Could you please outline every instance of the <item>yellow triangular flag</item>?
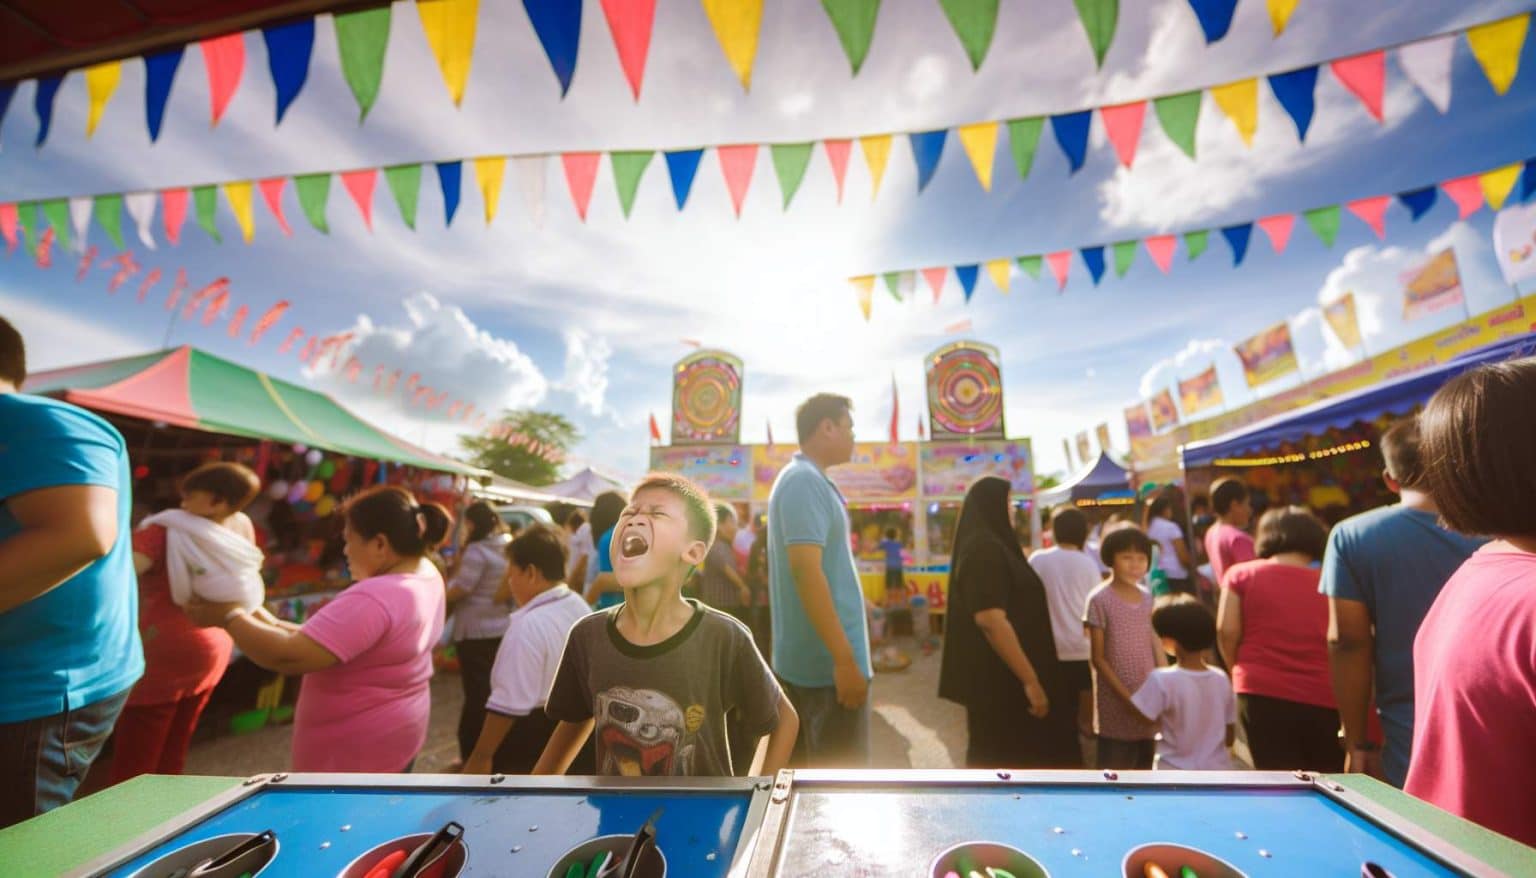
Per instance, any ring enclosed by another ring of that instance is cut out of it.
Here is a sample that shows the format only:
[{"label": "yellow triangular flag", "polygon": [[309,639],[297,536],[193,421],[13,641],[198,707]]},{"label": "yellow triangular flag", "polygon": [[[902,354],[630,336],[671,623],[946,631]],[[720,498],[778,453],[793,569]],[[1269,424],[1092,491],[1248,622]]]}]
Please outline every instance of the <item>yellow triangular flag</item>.
[{"label": "yellow triangular flag", "polygon": [[1284,32],[1293,13],[1299,3],[1299,0],[1267,0],[1268,11],[1272,22],[1274,33],[1277,37]]},{"label": "yellow triangular flag", "polygon": [[867,163],[871,178],[872,186],[872,199],[877,196],[888,160],[893,138],[891,134],[862,137],[859,140],[860,146]]},{"label": "yellow triangular flag", "polygon": [[985,263],[986,269],[992,281],[1001,293],[1008,294],[1010,285],[1011,259],[994,259]]},{"label": "yellow triangular flag", "polygon": [[1491,210],[1496,211],[1501,209],[1519,178],[1523,169],[1523,163],[1516,162],[1480,175],[1479,180],[1484,196]]},{"label": "yellow triangular flag", "polygon": [[1218,106],[1233,123],[1236,127],[1245,144],[1251,147],[1258,121],[1257,80],[1252,78],[1210,88],[1210,94]]},{"label": "yellow triangular flag", "polygon": [[106,105],[110,100],[119,84],[121,76],[121,60],[114,60],[91,66],[84,70],[89,100],[89,106],[87,124],[87,137],[93,136]]},{"label": "yellow triangular flag", "polygon": [[871,318],[872,295],[875,279],[874,274],[850,278],[850,282],[854,286],[858,299],[859,306],[866,322]]},{"label": "yellow triangular flag", "polygon": [[252,242],[254,234],[252,187],[250,180],[223,184],[223,191],[240,228],[243,240],[247,243]]},{"label": "yellow triangular flag", "polygon": [[506,157],[489,157],[487,158],[476,158],[473,162],[476,179],[484,201],[485,222],[489,226],[494,218],[499,202],[499,195],[503,180],[506,163]]},{"label": "yellow triangular flag", "polygon": [[454,103],[458,105],[462,100],[469,76],[475,39],[479,0],[418,0],[416,5],[427,41],[434,55]]},{"label": "yellow triangular flag", "polygon": [[749,89],[763,11],[763,0],[702,0],[702,5],[728,61],[740,80],[744,89]]},{"label": "yellow triangular flag", "polygon": [[1470,28],[1465,32],[1471,50],[1497,94],[1502,95],[1508,91],[1517,73],[1521,53],[1528,29],[1530,16],[1528,13]]},{"label": "yellow triangular flag", "polygon": [[957,134],[983,189],[990,192],[993,166],[1000,125],[996,121],[959,126]]}]

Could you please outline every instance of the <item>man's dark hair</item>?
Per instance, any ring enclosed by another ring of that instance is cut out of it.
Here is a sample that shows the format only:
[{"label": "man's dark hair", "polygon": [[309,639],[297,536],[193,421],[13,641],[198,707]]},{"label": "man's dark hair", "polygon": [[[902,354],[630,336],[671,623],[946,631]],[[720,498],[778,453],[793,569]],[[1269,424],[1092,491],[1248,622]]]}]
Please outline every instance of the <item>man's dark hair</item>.
[{"label": "man's dark hair", "polygon": [[835,423],[843,416],[851,413],[853,406],[852,401],[848,397],[822,392],[811,397],[801,404],[796,411],[796,421],[798,440],[802,445],[814,434],[823,421],[831,420]]},{"label": "man's dark hair", "polygon": [[533,567],[550,583],[560,582],[564,579],[568,559],[566,546],[553,529],[544,524],[536,524],[522,530],[507,546],[506,553],[509,562],[519,568]]},{"label": "man's dark hair", "polygon": [[715,505],[715,512],[717,525],[722,525],[728,522],[734,522],[737,517],[734,509],[727,503],[718,501]]},{"label": "man's dark hair", "polygon": [[1289,552],[1301,553],[1319,562],[1325,553],[1328,531],[1327,526],[1307,508],[1293,505],[1270,509],[1262,515],[1256,528],[1255,551],[1260,558],[1270,558],[1276,555]]},{"label": "man's dark hair", "polygon": [[1074,506],[1062,506],[1053,511],[1050,522],[1053,539],[1057,546],[1069,545],[1081,548],[1086,542],[1088,531],[1088,524],[1086,515]]},{"label": "man's dark hair", "polygon": [[1395,424],[1381,436],[1380,445],[1386,471],[1402,488],[1419,489],[1424,482],[1424,468],[1421,450],[1421,434],[1417,417],[1410,417]]},{"label": "man's dark hair", "polygon": [[1249,492],[1245,484],[1236,478],[1226,477],[1217,480],[1212,486],[1210,495],[1213,511],[1219,516],[1225,516],[1234,504],[1241,502],[1249,498]]},{"label": "man's dark hair", "polygon": [[1448,381],[1430,400],[1420,418],[1426,482],[1443,520],[1456,531],[1472,535],[1536,537],[1536,430],[1536,357],[1478,367]]},{"label": "man's dark hair", "polygon": [[1101,559],[1106,566],[1112,566],[1114,557],[1125,552],[1138,552],[1144,555],[1150,560],[1153,548],[1152,542],[1145,532],[1134,526],[1127,526],[1113,531],[1102,539],[1100,551]]},{"label": "man's dark hair", "polygon": [[1152,627],[1159,637],[1174,640],[1180,647],[1190,652],[1199,652],[1210,648],[1216,643],[1216,622],[1209,609],[1194,597],[1187,594],[1177,594],[1164,598],[1160,598],[1151,618]]},{"label": "man's dark hair", "polygon": [[9,381],[19,389],[26,380],[26,360],[24,340],[18,330],[2,316],[0,316],[0,380]]},{"label": "man's dark hair", "polygon": [[255,499],[260,490],[260,480],[254,471],[239,463],[218,461],[204,464],[187,473],[181,480],[180,490],[183,495],[192,491],[200,491],[211,495],[215,500],[225,502],[233,511],[240,511]]}]

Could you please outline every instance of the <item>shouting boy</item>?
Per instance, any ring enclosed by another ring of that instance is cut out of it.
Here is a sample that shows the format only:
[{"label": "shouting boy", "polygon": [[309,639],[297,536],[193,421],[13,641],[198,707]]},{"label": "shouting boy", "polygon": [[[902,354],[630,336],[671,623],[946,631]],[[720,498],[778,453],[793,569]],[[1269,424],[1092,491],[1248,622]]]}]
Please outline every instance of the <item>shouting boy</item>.
[{"label": "shouting boy", "polygon": [[681,475],[651,474],[637,486],[615,529],[610,548],[615,574],[624,594],[624,604],[585,617],[572,628],[545,709],[558,723],[533,773],[562,774],[595,728],[597,774],[625,776],[730,776],[744,755],[729,752],[725,714],[735,710],[744,739],[758,742],[747,775],[773,774],[786,765],[798,730],[798,717],[756,647],[748,629],[732,617],[681,596],[682,583],[704,559],[715,536],[716,515],[704,491]]}]

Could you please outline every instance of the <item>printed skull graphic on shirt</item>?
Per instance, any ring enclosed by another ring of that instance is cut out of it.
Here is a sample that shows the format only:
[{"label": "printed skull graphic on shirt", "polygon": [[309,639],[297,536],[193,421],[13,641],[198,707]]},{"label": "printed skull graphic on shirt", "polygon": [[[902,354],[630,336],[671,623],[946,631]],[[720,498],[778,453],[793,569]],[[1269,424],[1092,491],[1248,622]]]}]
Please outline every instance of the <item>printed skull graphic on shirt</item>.
[{"label": "printed skull graphic on shirt", "polygon": [[704,711],[701,705],[692,705],[685,712],[669,696],[655,690],[612,687],[596,694],[596,722],[598,773],[604,775],[635,776],[673,776],[689,774],[695,750],[694,738],[702,724]]}]

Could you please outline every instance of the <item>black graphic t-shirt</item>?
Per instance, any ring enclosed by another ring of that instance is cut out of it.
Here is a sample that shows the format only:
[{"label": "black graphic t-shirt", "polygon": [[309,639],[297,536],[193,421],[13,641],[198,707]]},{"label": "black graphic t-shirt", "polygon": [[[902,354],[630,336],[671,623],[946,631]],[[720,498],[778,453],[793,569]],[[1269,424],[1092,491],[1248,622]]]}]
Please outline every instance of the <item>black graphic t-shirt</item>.
[{"label": "black graphic t-shirt", "polygon": [[[725,714],[736,709],[744,735],[754,741],[777,725],[781,689],[757,649],[749,629],[732,617],[689,599],[695,613],[683,629],[662,643],[641,647],[626,640],[616,628],[622,605],[585,617],[572,628],[545,709],[550,718],[577,723],[593,717],[598,775],[620,776],[731,776],[734,759],[727,744]],[[749,754],[734,754],[737,760],[750,760]]]}]

